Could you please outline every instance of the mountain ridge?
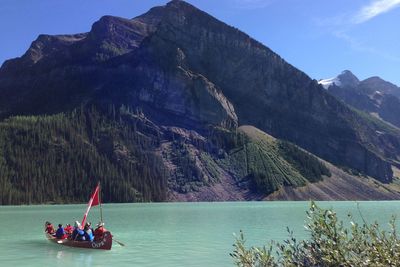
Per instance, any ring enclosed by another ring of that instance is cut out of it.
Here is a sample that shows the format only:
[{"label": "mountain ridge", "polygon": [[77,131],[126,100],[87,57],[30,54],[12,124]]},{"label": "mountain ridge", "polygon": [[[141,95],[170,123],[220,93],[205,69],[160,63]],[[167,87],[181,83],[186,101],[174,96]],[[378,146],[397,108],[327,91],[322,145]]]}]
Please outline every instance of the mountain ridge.
[{"label": "mountain ridge", "polygon": [[[98,160],[103,159],[119,173],[112,176],[121,184],[128,185],[133,190],[122,194],[124,201],[157,199],[154,194],[167,191],[180,194],[191,194],[221,183],[219,177],[245,191],[263,195],[270,194],[283,186],[302,186],[310,182],[301,172],[300,162],[307,162],[319,173],[319,161],[290,145],[281,145],[287,149],[275,151],[276,146],[255,143],[237,130],[240,126],[251,125],[285,142],[289,141],[334,164],[366,174],[383,183],[390,183],[393,178],[392,165],[400,159],[400,131],[361,115],[329,94],[314,80],[288,63],[270,49],[247,35],[185,2],[175,0],[162,7],[157,7],[138,17],[127,19],[105,16],[93,24],[91,32],[75,35],[50,37],[40,36],[23,57],[7,61],[0,69],[0,91],[5,97],[0,100],[0,118],[14,120],[22,115],[37,116],[38,121],[55,115],[52,127],[40,124],[52,133],[51,139],[67,141],[64,136],[57,136],[58,131],[74,136],[65,120],[58,125],[58,113],[75,122],[84,133],[83,139],[63,148],[67,152],[82,142],[90,144]],[[145,172],[152,162],[161,162],[166,173],[159,185],[155,176],[150,175],[145,186],[135,174]],[[74,166],[91,175],[99,175],[94,166],[99,163],[88,163],[87,167]],[[8,174],[18,172],[13,161],[4,155]],[[244,168],[240,163],[249,157],[253,163]],[[16,131],[12,126],[5,124],[4,133]],[[149,142],[144,151],[139,150],[143,142]],[[92,128],[90,124],[101,125],[101,131]],[[136,164],[141,160],[147,162],[143,168]],[[110,200],[116,196],[110,188]],[[132,179],[126,176],[127,172],[134,173]],[[128,135],[136,142],[124,140]],[[292,180],[286,173],[293,173]],[[15,137],[15,142],[24,142]],[[38,141],[34,138],[30,142]]]},{"label": "mountain ridge", "polygon": [[396,127],[400,127],[400,88],[395,85],[376,76],[365,79],[361,81],[350,72],[357,82],[347,83],[342,81],[343,79],[343,73],[334,78],[319,81],[329,92],[339,99],[343,100],[346,103],[360,110],[371,114],[391,124]]}]

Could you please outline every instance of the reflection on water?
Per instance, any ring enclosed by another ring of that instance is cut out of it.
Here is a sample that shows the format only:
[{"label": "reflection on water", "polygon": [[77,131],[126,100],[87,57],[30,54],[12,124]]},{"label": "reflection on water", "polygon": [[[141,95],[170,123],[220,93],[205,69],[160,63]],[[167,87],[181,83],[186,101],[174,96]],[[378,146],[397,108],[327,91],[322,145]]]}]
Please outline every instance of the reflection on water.
[{"label": "reflection on water", "polygon": [[[0,265],[13,267],[22,266],[74,266],[78,267],[95,266],[156,266],[171,267],[188,266],[192,267],[215,266],[232,266],[232,261],[229,256],[234,240],[233,233],[238,233],[241,228],[246,234],[248,245],[260,245],[272,239],[281,240],[287,237],[286,226],[290,227],[298,238],[308,238],[303,226],[306,218],[305,212],[308,208],[309,202],[254,202],[236,203],[181,203],[159,204],[124,204],[104,205],[103,209],[107,227],[119,241],[127,245],[123,248],[114,241],[112,251],[107,251],[73,248],[52,243],[47,240],[43,232],[43,221],[48,220],[56,224],[70,222],[80,217],[85,205],[0,207],[0,229],[6,229],[0,233]],[[376,219],[386,223],[392,214],[398,215],[400,211],[399,202],[360,202],[360,208],[367,220],[372,221]],[[349,211],[358,216],[357,206],[355,202],[324,202],[320,204],[325,207],[333,207],[343,219]],[[98,215],[94,209],[91,220],[96,221]]]},{"label": "reflection on water", "polygon": [[[105,251],[99,251],[84,249],[73,248],[59,245],[47,241],[43,235],[43,239],[27,240],[14,240],[8,243],[11,247],[15,248],[14,252],[7,255],[0,254],[0,258],[2,263],[8,262],[12,263],[17,262],[21,255],[21,248],[24,255],[30,255],[35,257],[29,261],[33,264],[42,262],[44,260],[53,264],[57,262],[57,266],[93,266],[93,258],[99,253],[108,253]],[[3,265],[1,266],[16,266],[15,264]],[[17,264],[17,266],[21,266],[21,264]],[[29,266],[33,266],[30,263]],[[40,264],[36,265],[40,267]]]},{"label": "reflection on water", "polygon": [[63,256],[63,251],[58,251],[57,254],[57,259],[61,259]]}]

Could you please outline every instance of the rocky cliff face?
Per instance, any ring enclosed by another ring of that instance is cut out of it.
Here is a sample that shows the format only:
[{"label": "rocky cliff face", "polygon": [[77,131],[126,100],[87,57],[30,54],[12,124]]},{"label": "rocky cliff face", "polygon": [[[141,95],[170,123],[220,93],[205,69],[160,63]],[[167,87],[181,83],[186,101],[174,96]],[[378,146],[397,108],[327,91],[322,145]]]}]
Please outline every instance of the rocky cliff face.
[{"label": "rocky cliff face", "polygon": [[[36,115],[74,112],[77,108],[93,105],[100,108],[128,106],[137,111],[133,116],[147,119],[146,129],[151,129],[150,141],[156,136],[160,146],[154,149],[171,170],[177,170],[173,184],[179,184],[178,188],[187,188],[180,183],[183,173],[196,178],[191,183],[190,189],[202,177],[201,181],[212,181],[216,173],[235,183],[252,179],[270,190],[286,184],[296,186],[308,182],[307,177],[298,174],[296,167],[271,160],[272,166],[278,170],[284,165],[299,177],[293,182],[283,173],[272,177],[266,170],[258,172],[262,162],[250,172],[248,168],[241,169],[236,176],[230,173],[232,166],[216,159],[228,155],[231,149],[245,149],[239,145],[241,139],[227,138],[241,125],[252,125],[278,138],[288,140],[332,163],[359,171],[386,183],[392,180],[391,164],[396,164],[400,155],[400,131],[356,112],[324,90],[317,82],[289,64],[268,48],[242,32],[223,23],[183,1],[174,0],[162,7],[157,7],[138,17],[129,19],[107,16],[94,23],[90,32],[73,35],[52,36],[40,35],[22,57],[5,62],[0,70],[0,115],[3,119],[13,115]],[[189,145],[181,146],[190,137],[197,136]],[[215,129],[222,129],[225,134],[214,136]],[[251,156],[258,159],[257,149],[253,147]],[[238,146],[226,145],[227,139]],[[272,158],[284,156],[273,154]],[[349,83],[358,82],[350,78]]]}]

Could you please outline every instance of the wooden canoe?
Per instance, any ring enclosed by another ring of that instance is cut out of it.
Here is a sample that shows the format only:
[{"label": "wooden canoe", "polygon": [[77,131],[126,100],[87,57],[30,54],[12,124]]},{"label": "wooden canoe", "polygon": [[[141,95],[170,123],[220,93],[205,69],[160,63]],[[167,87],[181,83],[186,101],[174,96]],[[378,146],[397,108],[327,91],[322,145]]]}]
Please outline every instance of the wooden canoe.
[{"label": "wooden canoe", "polygon": [[112,236],[110,232],[108,231],[107,230],[104,234],[102,239],[91,242],[92,241],[76,241],[68,239],[58,239],[54,236],[47,233],[45,233],[48,240],[57,244],[73,247],[82,248],[95,249],[99,249],[110,250],[112,246]]}]

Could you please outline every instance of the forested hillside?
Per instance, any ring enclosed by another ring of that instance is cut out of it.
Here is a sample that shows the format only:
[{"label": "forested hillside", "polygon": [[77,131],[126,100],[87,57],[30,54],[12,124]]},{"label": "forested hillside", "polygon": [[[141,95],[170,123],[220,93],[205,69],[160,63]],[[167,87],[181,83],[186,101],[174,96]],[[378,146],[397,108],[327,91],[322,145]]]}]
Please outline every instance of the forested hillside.
[{"label": "forested hillside", "polygon": [[160,159],[153,151],[158,144],[157,135],[145,136],[136,131],[135,124],[121,119],[116,120],[115,113],[101,113],[94,108],[86,109],[82,108],[68,114],[60,114],[49,116],[20,116],[10,118],[0,123],[0,204],[6,204],[62,202],[84,202],[98,181],[102,183],[103,201],[123,202],[142,201],[163,201],[166,197],[167,176]]}]

